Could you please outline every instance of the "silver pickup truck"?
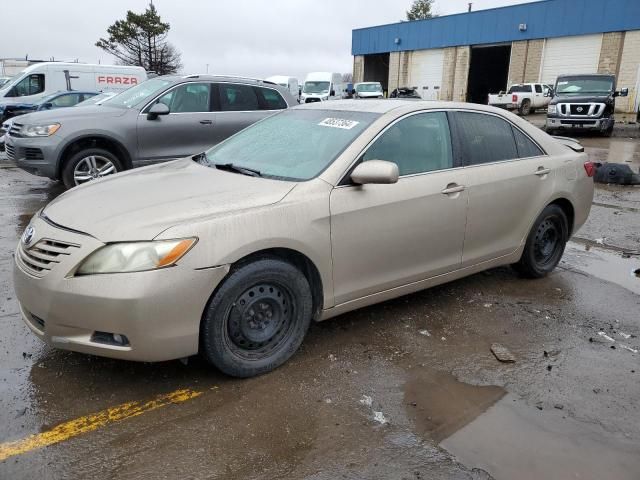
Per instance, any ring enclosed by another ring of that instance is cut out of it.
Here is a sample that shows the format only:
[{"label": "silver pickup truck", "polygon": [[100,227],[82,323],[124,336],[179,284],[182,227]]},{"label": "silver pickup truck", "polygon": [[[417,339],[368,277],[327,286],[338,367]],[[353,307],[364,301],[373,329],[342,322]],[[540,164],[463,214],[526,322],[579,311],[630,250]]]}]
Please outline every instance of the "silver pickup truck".
[{"label": "silver pickup truck", "polygon": [[488,101],[489,105],[510,110],[517,110],[523,116],[533,113],[537,109],[546,108],[552,96],[552,89],[549,85],[537,83],[525,83],[523,84],[515,84],[511,86],[507,92],[501,92],[497,94],[489,94]]}]

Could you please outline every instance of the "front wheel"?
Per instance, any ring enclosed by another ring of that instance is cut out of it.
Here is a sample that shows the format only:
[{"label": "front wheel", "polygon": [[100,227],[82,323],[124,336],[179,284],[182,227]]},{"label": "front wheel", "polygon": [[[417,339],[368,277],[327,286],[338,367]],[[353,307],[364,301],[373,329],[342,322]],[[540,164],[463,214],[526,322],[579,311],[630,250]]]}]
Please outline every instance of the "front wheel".
[{"label": "front wheel", "polygon": [[569,229],[567,217],[563,210],[557,205],[552,204],[546,207],[536,220],[527,238],[524,250],[518,263],[514,264],[514,268],[523,275],[530,278],[542,278],[549,274],[558,264],[563,254],[569,234]]},{"label": "front wheel", "polygon": [[313,310],[311,288],[305,276],[293,265],[275,258],[264,258],[245,265],[232,272],[211,298],[203,316],[200,338],[200,353],[211,364],[230,376],[239,377],[250,377],[271,371],[287,361],[297,350],[301,344],[310,324]]},{"label": "front wheel", "polygon": [[106,150],[98,148],[88,148],[80,151],[73,155],[64,165],[62,173],[62,181],[67,189],[100,178],[117,173],[123,170],[122,164],[116,156],[110,152]]}]

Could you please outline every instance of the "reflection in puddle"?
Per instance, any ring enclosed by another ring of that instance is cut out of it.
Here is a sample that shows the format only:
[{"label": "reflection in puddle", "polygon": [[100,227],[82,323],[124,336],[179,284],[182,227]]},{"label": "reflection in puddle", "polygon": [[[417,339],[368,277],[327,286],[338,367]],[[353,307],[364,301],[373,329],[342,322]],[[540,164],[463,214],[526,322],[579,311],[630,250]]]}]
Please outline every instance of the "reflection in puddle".
[{"label": "reflection in puddle", "polygon": [[404,387],[404,400],[408,414],[413,421],[416,432],[426,437],[439,441],[447,437],[470,422],[505,395],[505,390],[497,386],[477,386],[460,382],[449,373],[437,371],[426,368],[416,369],[410,371],[410,376]]},{"label": "reflection in puddle", "polygon": [[623,258],[620,253],[616,253],[597,247],[582,245],[570,242],[567,247],[561,264],[578,270],[603,280],[615,283],[635,293],[640,294],[640,282],[635,272],[640,266],[640,257],[636,256],[630,256],[630,258]]},{"label": "reflection in puddle", "polygon": [[637,480],[640,469],[640,445],[630,440],[610,434],[595,424],[582,423],[568,416],[559,410],[539,410],[520,401],[511,395],[507,395],[478,418],[443,441],[441,445],[469,468],[479,467],[487,471],[496,479],[544,480],[577,478],[582,479],[598,479]]}]

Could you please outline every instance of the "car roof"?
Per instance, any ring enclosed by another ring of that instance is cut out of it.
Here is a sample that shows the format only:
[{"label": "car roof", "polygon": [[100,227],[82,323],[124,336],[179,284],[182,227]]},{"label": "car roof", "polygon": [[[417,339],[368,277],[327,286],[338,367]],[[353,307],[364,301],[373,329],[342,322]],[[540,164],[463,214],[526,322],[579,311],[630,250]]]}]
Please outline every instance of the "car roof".
[{"label": "car roof", "polygon": [[458,109],[475,110],[489,112],[495,112],[500,110],[485,105],[466,103],[442,101],[416,101],[396,99],[381,99],[379,100],[340,100],[308,103],[297,106],[296,109],[310,109],[336,111],[343,111],[366,112],[382,114],[390,112],[397,109],[402,109],[404,112],[431,109]]},{"label": "car roof", "polygon": [[202,80],[228,82],[242,83],[256,85],[264,84],[271,85],[276,85],[276,83],[274,82],[257,78],[227,75],[201,74],[190,74],[188,75],[167,75],[156,77],[154,77],[168,80],[174,82],[189,80]]}]

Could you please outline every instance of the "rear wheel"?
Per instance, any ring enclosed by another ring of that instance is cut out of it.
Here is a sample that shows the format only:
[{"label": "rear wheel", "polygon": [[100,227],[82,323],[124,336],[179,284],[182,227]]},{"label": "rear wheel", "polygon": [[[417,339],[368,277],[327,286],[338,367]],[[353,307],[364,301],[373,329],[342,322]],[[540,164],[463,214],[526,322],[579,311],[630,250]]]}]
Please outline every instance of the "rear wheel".
[{"label": "rear wheel", "polygon": [[531,110],[531,105],[530,100],[526,99],[524,100],[523,100],[521,105],[519,109],[519,111],[522,116],[526,116],[530,114]]},{"label": "rear wheel", "polygon": [[529,278],[541,278],[549,274],[558,264],[563,254],[569,234],[569,229],[567,217],[563,210],[557,205],[552,204],[546,207],[536,220],[529,234],[520,261],[513,266],[517,271]]},{"label": "rear wheel", "polygon": [[121,161],[113,154],[106,150],[98,148],[90,148],[79,151],[65,162],[62,173],[62,180],[66,188],[70,188],[96,179],[111,175],[123,170]]},{"label": "rear wheel", "polygon": [[209,363],[228,375],[238,377],[250,377],[271,371],[285,362],[294,354],[301,344],[311,321],[312,313],[312,296],[310,286],[306,278],[297,268],[279,259],[264,258],[245,265],[232,272],[211,299],[205,311],[201,328],[201,353]]}]

